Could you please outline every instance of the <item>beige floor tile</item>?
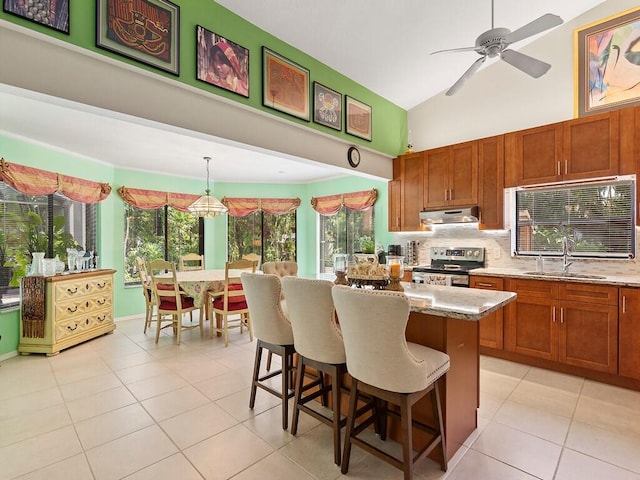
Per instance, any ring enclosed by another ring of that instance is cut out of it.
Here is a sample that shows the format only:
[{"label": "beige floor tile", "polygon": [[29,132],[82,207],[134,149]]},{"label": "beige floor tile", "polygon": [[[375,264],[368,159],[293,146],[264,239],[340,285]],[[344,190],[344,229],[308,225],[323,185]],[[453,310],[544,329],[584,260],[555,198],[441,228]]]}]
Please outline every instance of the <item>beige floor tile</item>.
[{"label": "beige floor tile", "polygon": [[493,421],[552,442],[560,445],[564,444],[565,439],[569,428],[570,418],[561,416],[512,401],[506,401],[493,418]]},{"label": "beige floor tile", "polygon": [[68,409],[74,422],[79,422],[136,402],[135,397],[124,387],[118,387],[110,390],[81,398],[73,401],[67,402]]},{"label": "beige floor tile", "polygon": [[216,400],[234,394],[251,386],[251,371],[242,371],[229,370],[219,375],[204,381],[196,383],[194,386],[212,400]]},{"label": "beige floor tile", "polygon": [[499,409],[504,402],[506,398],[498,397],[494,396],[481,390],[480,395],[480,405],[478,411],[478,416],[484,418],[488,420],[492,419],[495,414]]},{"label": "beige floor tile", "polygon": [[192,386],[188,386],[145,400],[141,402],[142,406],[146,409],[157,422],[159,422],[209,403],[209,399]]},{"label": "beige floor tile", "polygon": [[136,398],[140,401],[188,386],[188,382],[177,374],[172,372],[168,372],[142,380],[127,385],[127,387]]},{"label": "beige floor tile", "polygon": [[[58,387],[53,387],[42,390],[34,391],[9,398],[0,401],[0,421],[4,420],[56,405],[64,404],[64,400]],[[6,387],[10,389],[15,387]],[[19,385],[17,388],[20,389]]]},{"label": "beige floor tile", "polygon": [[605,479],[626,480],[640,480],[640,476],[628,471],[572,450],[565,448],[562,454],[555,480],[601,480]]},{"label": "beige floor tile", "polygon": [[640,450],[640,436],[634,435],[624,435],[606,430],[581,422],[573,421],[570,428],[566,443],[566,446],[573,450],[577,451],[634,472],[640,474],[640,457],[638,453]]},{"label": "beige floor tile", "polygon": [[127,480],[202,480],[203,477],[199,474],[192,464],[188,461],[182,453],[178,453],[169,457],[126,477]]},{"label": "beige floor tile", "polygon": [[157,425],[153,425],[120,438],[95,448],[87,451],[87,457],[96,480],[104,480],[119,479],[157,462],[172,455],[177,452],[177,448]]},{"label": "beige floor tile", "polygon": [[482,371],[488,372],[492,372],[515,378],[522,379],[530,369],[531,367],[501,359],[482,355],[480,358],[480,367]]},{"label": "beige floor tile", "polygon": [[174,363],[168,361],[162,362],[168,367],[190,383],[195,383],[207,380],[230,371],[229,368],[203,354],[194,355],[194,356],[187,361],[182,361]]},{"label": "beige floor tile", "polygon": [[605,400],[585,396],[581,396],[578,402],[574,416],[574,420],[590,424],[600,428],[623,434],[640,436],[640,407],[636,406],[632,403],[624,405],[617,405],[618,399],[615,400],[611,397]]},{"label": "beige floor tile", "polygon": [[202,406],[168,419],[159,424],[167,434],[176,444],[179,448],[184,449],[234,426],[239,422],[222,409],[213,403],[210,402]]},{"label": "beige floor tile", "polygon": [[45,467],[29,474],[19,477],[22,480],[91,480],[93,477],[84,452]]},{"label": "beige floor tile", "polygon": [[502,374],[489,371],[481,371],[480,376],[480,382],[482,393],[489,394],[497,398],[506,399],[513,391],[520,382],[520,379]]},{"label": "beige floor tile", "polygon": [[[0,406],[5,401],[20,396],[57,387],[57,382],[54,374],[48,361],[37,360],[38,357],[30,356],[18,356],[2,362],[2,373],[0,376]],[[37,359],[32,365],[28,363],[31,358]],[[22,359],[17,362],[16,359]]]},{"label": "beige floor tile", "polygon": [[[277,449],[294,440],[294,438],[290,432],[291,426],[292,410],[290,410],[289,421],[289,428],[286,430],[282,429],[282,412],[279,405],[251,418],[242,423],[253,431],[273,447]],[[298,424],[298,428],[297,435],[302,435],[321,423],[312,417],[301,414]],[[290,408],[294,404],[290,402]]]},{"label": "beige floor tile", "polygon": [[449,480],[533,480],[537,477],[528,474],[503,462],[491,457],[470,449],[446,478]]},{"label": "beige floor tile", "polygon": [[85,363],[75,364],[72,366],[65,368],[54,368],[54,372],[59,385],[62,385],[76,382],[90,378],[100,376],[111,373],[111,370],[105,362],[98,358]]},{"label": "beige floor tile", "polygon": [[562,447],[547,441],[505,426],[492,422],[485,429],[473,445],[472,449],[501,461],[507,464],[545,480],[552,480],[559,459]]},{"label": "beige floor tile", "polygon": [[566,391],[571,393],[578,394],[581,392],[584,382],[583,378],[561,373],[533,367],[531,367],[523,379],[525,381],[554,388],[554,389]]},{"label": "beige floor tile", "polygon": [[280,480],[314,480],[316,477],[307,472],[284,456],[277,452],[275,452],[251,466],[232,478],[235,480],[265,480],[267,471],[269,477]]},{"label": "beige floor tile", "polygon": [[155,361],[156,359],[146,351],[135,353],[120,357],[115,357],[110,359],[106,361],[110,368],[116,371],[128,368]]},{"label": "beige floor tile", "polygon": [[158,361],[149,362],[126,368],[117,371],[116,375],[121,379],[124,384],[128,384],[151,378],[158,375],[171,373],[170,369]]},{"label": "beige floor tile", "polygon": [[88,378],[80,381],[66,384],[59,386],[65,401],[70,401],[122,386],[122,383],[119,379],[112,371],[106,374]]},{"label": "beige floor tile", "polygon": [[240,472],[269,455],[274,451],[269,445],[248,429],[241,425],[237,425],[185,450],[184,454],[203,476],[207,480],[227,479]]},{"label": "beige floor tile", "polygon": [[275,406],[281,405],[281,399],[259,388],[257,389],[255,405],[253,409],[249,409],[250,387],[225,397],[215,401],[215,403],[241,422],[261,413]]},{"label": "beige floor tile", "polygon": [[64,403],[46,408],[34,410],[21,416],[11,418],[0,422],[0,447],[5,446],[43,434],[63,427],[71,424],[71,419]]},{"label": "beige floor tile", "polygon": [[477,420],[478,425],[476,429],[471,433],[467,439],[463,442],[463,446],[467,447],[471,447],[477,439],[484,429],[490,422],[490,420],[479,415]]},{"label": "beige floor tile", "polygon": [[553,412],[555,414],[567,417],[572,417],[578,400],[579,394],[539,383],[523,380],[514,390],[507,399],[545,411]]},{"label": "beige floor tile", "polygon": [[76,423],[76,430],[84,449],[87,450],[149,426],[153,424],[153,420],[150,416],[140,405],[136,403]]},{"label": "beige floor tile", "polygon": [[2,465],[2,474],[4,478],[13,478],[23,474],[29,473],[83,452],[73,426],[68,426],[48,433],[0,448],[0,465]]}]

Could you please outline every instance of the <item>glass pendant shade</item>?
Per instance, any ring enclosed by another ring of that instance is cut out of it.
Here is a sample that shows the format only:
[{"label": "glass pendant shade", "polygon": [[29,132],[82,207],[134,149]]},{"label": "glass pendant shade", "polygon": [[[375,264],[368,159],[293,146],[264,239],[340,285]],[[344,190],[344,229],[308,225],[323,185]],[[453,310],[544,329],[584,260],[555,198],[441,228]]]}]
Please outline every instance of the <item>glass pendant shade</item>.
[{"label": "glass pendant shade", "polygon": [[209,182],[209,167],[210,157],[204,157],[207,163],[207,187],[205,191],[205,195],[201,197],[189,206],[189,211],[199,217],[208,218],[212,218],[227,212],[228,208],[223,204],[214,196],[210,195]]}]

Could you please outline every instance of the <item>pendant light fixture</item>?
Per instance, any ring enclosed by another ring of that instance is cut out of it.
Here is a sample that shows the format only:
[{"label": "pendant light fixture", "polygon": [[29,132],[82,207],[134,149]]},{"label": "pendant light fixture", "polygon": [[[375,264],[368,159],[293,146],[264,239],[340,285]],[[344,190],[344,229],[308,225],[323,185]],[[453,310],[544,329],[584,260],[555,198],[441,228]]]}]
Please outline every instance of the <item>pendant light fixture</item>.
[{"label": "pendant light fixture", "polygon": [[205,195],[201,197],[189,206],[189,211],[199,217],[208,218],[212,218],[227,212],[228,208],[224,205],[214,196],[210,195],[209,180],[209,164],[212,157],[204,157],[204,159],[207,163],[207,187],[205,191]]}]

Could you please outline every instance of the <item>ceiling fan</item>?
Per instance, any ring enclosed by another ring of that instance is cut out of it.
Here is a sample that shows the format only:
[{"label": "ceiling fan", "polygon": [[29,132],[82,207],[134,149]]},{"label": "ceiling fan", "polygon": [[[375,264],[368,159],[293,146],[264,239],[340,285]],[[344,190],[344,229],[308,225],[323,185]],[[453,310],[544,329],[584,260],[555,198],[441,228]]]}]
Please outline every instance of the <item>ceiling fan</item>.
[{"label": "ceiling fan", "polygon": [[564,23],[562,18],[556,15],[548,13],[540,17],[512,32],[506,28],[494,28],[494,4],[492,0],[491,7],[492,28],[478,36],[474,46],[436,51],[431,53],[475,51],[482,57],[475,61],[471,66],[449,89],[446,93],[447,97],[455,94],[463,85],[480,67],[486,61],[487,57],[492,58],[499,55],[501,59],[534,78],[538,78],[546,73],[552,65],[539,60],[514,50],[506,49],[509,45]]}]

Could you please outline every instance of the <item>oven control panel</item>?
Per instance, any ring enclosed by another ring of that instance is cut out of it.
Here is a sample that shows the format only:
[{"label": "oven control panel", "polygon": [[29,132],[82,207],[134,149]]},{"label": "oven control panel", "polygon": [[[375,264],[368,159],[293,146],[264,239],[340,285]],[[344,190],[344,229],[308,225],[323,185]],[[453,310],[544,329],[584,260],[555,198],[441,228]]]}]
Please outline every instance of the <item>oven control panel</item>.
[{"label": "oven control panel", "polygon": [[478,247],[430,247],[430,257],[431,261],[438,260],[465,261],[484,262],[484,248]]}]

